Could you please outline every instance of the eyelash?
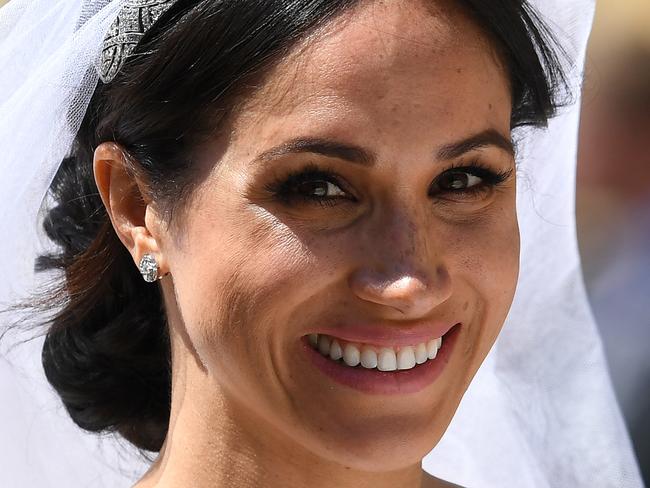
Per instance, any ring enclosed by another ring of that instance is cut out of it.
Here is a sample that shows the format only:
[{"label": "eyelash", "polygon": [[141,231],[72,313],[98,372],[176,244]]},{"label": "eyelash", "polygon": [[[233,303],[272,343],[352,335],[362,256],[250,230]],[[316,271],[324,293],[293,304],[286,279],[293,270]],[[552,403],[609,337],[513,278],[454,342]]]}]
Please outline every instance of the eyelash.
[{"label": "eyelash", "polygon": [[[335,172],[325,168],[320,167],[313,163],[309,163],[305,167],[291,172],[287,175],[277,179],[265,186],[265,190],[272,194],[278,200],[288,205],[297,203],[318,204],[324,207],[330,207],[338,204],[338,200],[357,200],[353,197],[323,197],[306,195],[295,191],[298,186],[304,183],[317,182],[331,182],[345,192],[345,185],[341,184],[339,178]],[[495,188],[507,180],[512,175],[512,169],[501,172],[496,172],[477,161],[467,164],[459,164],[453,165],[438,176],[431,184],[430,189],[438,182],[443,175],[464,173],[481,178],[482,182],[466,189],[454,190],[442,190],[443,194],[463,195],[463,199],[472,199]]]}]

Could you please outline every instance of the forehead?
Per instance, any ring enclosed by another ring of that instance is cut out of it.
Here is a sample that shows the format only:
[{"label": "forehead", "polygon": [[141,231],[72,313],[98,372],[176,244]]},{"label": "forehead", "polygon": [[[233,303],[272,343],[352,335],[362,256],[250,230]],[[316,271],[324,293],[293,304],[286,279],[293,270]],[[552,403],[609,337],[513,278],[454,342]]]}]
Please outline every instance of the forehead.
[{"label": "forehead", "polygon": [[426,123],[428,130],[433,124],[448,132],[462,118],[465,124],[476,124],[475,130],[485,129],[485,121],[482,115],[475,121],[468,119],[467,113],[485,114],[493,125],[509,124],[510,98],[507,77],[494,47],[482,30],[455,1],[392,0],[388,1],[365,1],[313,33],[272,69],[252,97],[247,98],[241,113],[245,122],[262,123],[274,122],[269,130],[294,129],[299,125],[301,130],[319,129],[324,132],[334,132],[373,123],[377,131],[382,131],[376,120],[390,118],[392,124],[409,119]]}]

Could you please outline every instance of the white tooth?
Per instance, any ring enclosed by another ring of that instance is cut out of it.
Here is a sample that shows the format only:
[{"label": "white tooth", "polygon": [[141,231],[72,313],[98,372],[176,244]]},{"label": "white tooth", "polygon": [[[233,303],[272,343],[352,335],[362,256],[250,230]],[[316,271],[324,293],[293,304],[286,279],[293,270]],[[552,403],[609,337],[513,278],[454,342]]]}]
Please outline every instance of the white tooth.
[{"label": "white tooth", "polygon": [[433,359],[436,357],[437,353],[437,339],[434,339],[427,342],[427,351],[428,359]]},{"label": "white tooth", "polygon": [[325,356],[328,356],[329,354],[331,339],[328,337],[324,335],[319,335],[318,340],[318,348],[321,354]]},{"label": "white tooth", "polygon": [[361,352],[361,365],[365,368],[372,369],[377,367],[377,355],[374,350],[367,347],[364,347]]},{"label": "white tooth", "polygon": [[317,347],[318,341],[318,334],[309,334],[308,338],[309,340],[309,342],[312,346]]},{"label": "white tooth", "polygon": [[345,345],[343,357],[344,362],[349,366],[353,367],[357,366],[360,362],[360,352],[359,348],[349,343]]},{"label": "white tooth", "polygon": [[333,338],[331,345],[329,353],[331,359],[336,360],[340,359],[343,355],[343,352],[341,347],[339,343],[334,339]]},{"label": "white tooth", "polygon": [[415,351],[416,364],[421,364],[427,361],[428,357],[426,343],[421,343],[416,346]]},{"label": "white tooth", "polygon": [[440,348],[442,344],[442,337],[441,337],[437,339],[437,349],[441,349]]},{"label": "white tooth", "polygon": [[407,346],[401,348],[397,354],[397,367],[401,370],[410,369],[414,367],[416,363],[414,350],[412,346]]},{"label": "white tooth", "polygon": [[397,363],[396,356],[394,350],[387,348],[382,348],[378,354],[377,369],[381,371],[393,371],[397,369]]}]

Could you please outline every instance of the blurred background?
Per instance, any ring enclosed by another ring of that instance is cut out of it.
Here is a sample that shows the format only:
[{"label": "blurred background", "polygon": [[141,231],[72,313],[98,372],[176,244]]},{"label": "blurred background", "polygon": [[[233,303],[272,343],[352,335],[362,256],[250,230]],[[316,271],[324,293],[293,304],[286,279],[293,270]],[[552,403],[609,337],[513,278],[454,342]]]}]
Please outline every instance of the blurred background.
[{"label": "blurred background", "polygon": [[[577,207],[578,235],[586,285],[595,317],[600,328],[615,390],[628,426],[646,484],[650,486],[650,0],[597,0],[597,12],[587,60],[579,150]],[[7,0],[0,0],[1,7]]]},{"label": "blurred background", "polygon": [[650,486],[650,0],[597,0],[596,19],[588,50],[578,160],[577,214],[579,244],[583,262],[585,281],[593,311],[601,332],[615,390],[633,441],[646,484]]}]

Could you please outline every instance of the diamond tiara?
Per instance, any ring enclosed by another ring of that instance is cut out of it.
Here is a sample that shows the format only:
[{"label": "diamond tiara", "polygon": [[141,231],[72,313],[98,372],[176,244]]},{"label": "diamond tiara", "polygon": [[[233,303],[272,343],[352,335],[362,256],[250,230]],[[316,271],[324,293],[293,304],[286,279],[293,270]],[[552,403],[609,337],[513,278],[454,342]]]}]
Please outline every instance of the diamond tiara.
[{"label": "diamond tiara", "polygon": [[114,79],[129,55],[133,52],[140,40],[151,26],[168,10],[172,7],[176,0],[128,0],[119,12],[117,17],[110,27],[104,41],[98,69],[99,76],[103,83],[108,83]]}]

